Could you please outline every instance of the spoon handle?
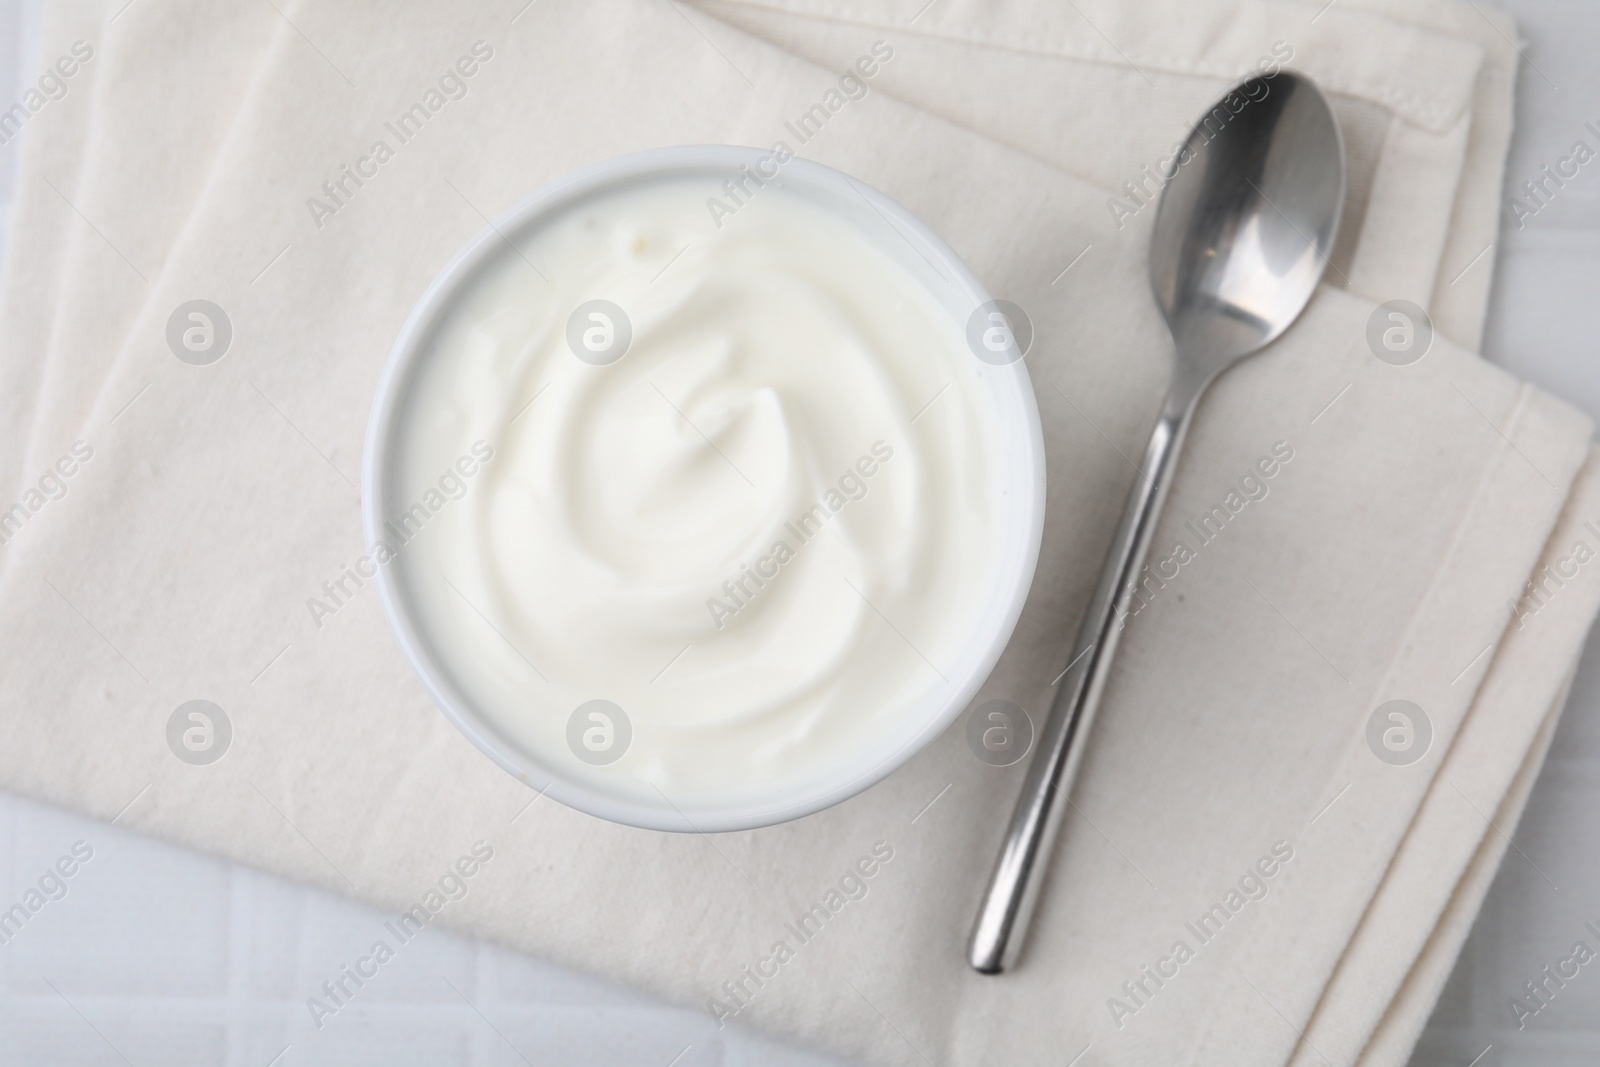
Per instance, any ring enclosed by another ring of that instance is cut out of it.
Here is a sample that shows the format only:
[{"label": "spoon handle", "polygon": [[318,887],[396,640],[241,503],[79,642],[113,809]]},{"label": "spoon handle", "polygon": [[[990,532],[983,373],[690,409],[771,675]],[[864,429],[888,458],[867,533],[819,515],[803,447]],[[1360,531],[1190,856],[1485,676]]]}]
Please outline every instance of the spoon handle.
[{"label": "spoon handle", "polygon": [[994,974],[1010,969],[1017,960],[1048,866],[1052,845],[1067,806],[1076,773],[1153,534],[1193,407],[1173,396],[1153,430],[1093,598],[1081,628],[1031,762],[970,939],[969,962],[979,973]]}]

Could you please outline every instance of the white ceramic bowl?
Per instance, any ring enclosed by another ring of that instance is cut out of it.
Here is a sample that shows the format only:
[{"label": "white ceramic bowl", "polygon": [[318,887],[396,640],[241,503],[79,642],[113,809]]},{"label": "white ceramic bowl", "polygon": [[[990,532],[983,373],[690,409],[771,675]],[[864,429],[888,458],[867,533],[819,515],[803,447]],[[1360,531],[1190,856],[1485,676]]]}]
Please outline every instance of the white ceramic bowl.
[{"label": "white ceramic bowl", "polygon": [[[386,614],[406,657],[446,715],[469,740],[510,773],[559,802],[601,818],[649,829],[702,832],[747,829],[790,820],[836,804],[886,777],[952,723],[983,683],[1009,640],[1031,585],[1040,545],[1044,514],[1044,452],[1038,409],[1023,360],[997,365],[976,359],[982,395],[992,404],[1000,432],[1003,514],[999,523],[997,577],[972,621],[961,656],[944,671],[946,680],[928,687],[903,712],[903,730],[889,736],[880,750],[845,753],[823,777],[756,805],[745,803],[654,806],[603,792],[572,778],[550,754],[530,753],[506,738],[454,683],[426,639],[398,567],[380,565],[376,579]],[[771,157],[771,152],[747,147],[704,145],[666,148],[622,156],[574,172],[533,193],[500,216],[454,256],[422,296],[396,340],[378,388],[365,442],[362,511],[368,543],[381,539],[384,520],[404,507],[391,484],[399,416],[416,366],[427,353],[432,336],[457,297],[483,267],[506,252],[506,240],[589,197],[656,180],[697,176],[721,178]],[[882,193],[833,169],[799,158],[783,164],[776,182],[842,218],[921,281],[950,316],[949,328],[960,334],[989,295],[953,251],[918,218]]]}]

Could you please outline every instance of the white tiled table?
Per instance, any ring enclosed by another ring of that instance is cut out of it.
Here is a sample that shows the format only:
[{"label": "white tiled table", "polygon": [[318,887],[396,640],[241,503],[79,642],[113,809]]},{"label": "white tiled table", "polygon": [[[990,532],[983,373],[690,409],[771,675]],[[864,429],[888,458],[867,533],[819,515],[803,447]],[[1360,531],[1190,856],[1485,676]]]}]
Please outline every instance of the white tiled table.
[{"label": "white tiled table", "polygon": [[[705,1013],[670,1007],[507,951],[428,930],[316,1038],[304,1039],[305,1000],[322,980],[369,945],[384,916],[335,897],[0,793],[0,909],[6,908],[78,839],[91,844],[95,856],[55,900],[0,950],[0,1067],[58,1064],[264,1065],[371,1065],[636,1064],[682,1067],[759,1064],[815,1067],[834,1062],[731,1030],[718,1032]],[[1600,961],[1585,969],[1520,1032],[1506,1003],[1523,982],[1587,937],[1582,922],[1600,918],[1600,641],[1593,641],[1547,767],[1455,974],[1413,1062],[1423,1067],[1485,1067],[1590,1065],[1600,1062]],[[1499,274],[1486,352],[1492,359],[1600,416],[1600,166],[1589,167],[1522,231],[1507,228],[1494,252]],[[1518,79],[1518,130],[1509,172],[1513,185],[1566,152],[1587,120],[1600,125],[1600,4],[1589,0],[1504,0],[1520,20],[1532,63]],[[39,0],[0,0],[0,97],[31,75]],[[15,147],[0,148],[0,241],[5,240]]]}]

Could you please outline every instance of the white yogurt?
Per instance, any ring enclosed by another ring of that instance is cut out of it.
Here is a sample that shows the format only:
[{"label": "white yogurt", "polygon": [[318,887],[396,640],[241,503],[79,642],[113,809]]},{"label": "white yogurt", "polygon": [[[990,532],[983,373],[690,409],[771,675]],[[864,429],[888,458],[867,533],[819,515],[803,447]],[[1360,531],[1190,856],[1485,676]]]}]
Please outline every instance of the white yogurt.
[{"label": "white yogurt", "polygon": [[[905,727],[906,708],[947,679],[997,574],[1001,476],[996,419],[960,327],[903,265],[839,217],[774,184],[760,189],[719,225],[707,208],[710,182],[680,177],[592,197],[520,235],[466,287],[426,347],[399,413],[391,499],[420,502],[424,510],[387,516],[401,584],[440,668],[504,736],[556,775],[635,802],[690,807],[791,796]],[[597,299],[623,310],[579,313]]]}]

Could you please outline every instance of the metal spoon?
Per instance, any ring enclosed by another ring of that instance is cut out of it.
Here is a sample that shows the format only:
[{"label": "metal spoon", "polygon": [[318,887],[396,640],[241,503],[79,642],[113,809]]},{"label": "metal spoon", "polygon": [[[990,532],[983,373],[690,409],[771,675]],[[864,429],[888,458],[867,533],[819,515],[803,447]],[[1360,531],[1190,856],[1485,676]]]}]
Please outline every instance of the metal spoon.
[{"label": "metal spoon", "polygon": [[1197,400],[1218,373],[1277,338],[1301,313],[1323,274],[1337,231],[1346,187],[1342,139],[1327,101],[1310,78],[1283,71],[1272,79],[1252,78],[1237,86],[1195,127],[1169,171],[1155,219],[1150,256],[1151,284],[1176,345],[1176,361],[1168,397],[1145,452],[1141,478],[1133,485],[1098,586],[1067,664],[1081,664],[1061,686],[1041,734],[971,937],[968,962],[982,974],[1000,973],[1016,964],[1026,932],[1126,615]]}]

